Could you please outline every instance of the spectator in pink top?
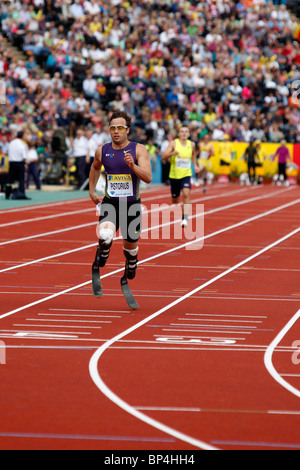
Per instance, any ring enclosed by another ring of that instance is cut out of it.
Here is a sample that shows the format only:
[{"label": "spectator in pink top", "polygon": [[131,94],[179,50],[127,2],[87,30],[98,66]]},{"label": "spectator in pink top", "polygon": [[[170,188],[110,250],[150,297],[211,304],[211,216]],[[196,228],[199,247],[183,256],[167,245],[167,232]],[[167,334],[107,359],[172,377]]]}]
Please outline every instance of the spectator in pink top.
[{"label": "spectator in pink top", "polygon": [[285,183],[287,183],[287,176],[286,171],[287,167],[287,163],[292,161],[291,156],[286,144],[288,143],[284,140],[281,140],[281,145],[277,150],[273,158],[273,162],[277,156],[278,158],[278,168],[279,180],[282,181],[284,180]]}]

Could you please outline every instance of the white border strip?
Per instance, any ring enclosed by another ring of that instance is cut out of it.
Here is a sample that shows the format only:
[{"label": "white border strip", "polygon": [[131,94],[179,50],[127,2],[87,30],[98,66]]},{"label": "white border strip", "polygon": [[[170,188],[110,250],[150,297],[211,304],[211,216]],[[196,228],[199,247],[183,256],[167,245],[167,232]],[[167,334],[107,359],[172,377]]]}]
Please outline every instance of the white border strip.
[{"label": "white border strip", "polygon": [[279,383],[283,387],[290,392],[299,398],[300,398],[300,391],[294,387],[281,377],[273,365],[272,358],[274,351],[285,336],[297,321],[300,317],[300,309],[291,319],[268,347],[264,357],[264,362],[266,367],[268,371],[275,381]]},{"label": "white border strip", "polygon": [[298,228],[239,263],[202,285],[193,290],[146,318],[140,322],[121,333],[105,343],[94,353],[90,361],[89,368],[90,374],[93,381],[97,387],[105,396],[122,409],[149,425],[198,448],[206,450],[218,450],[204,442],[193,438],[175,430],[159,422],[140,412],[120,398],[114,392],[109,389],[102,379],[98,371],[98,367],[99,361],[104,352],[108,349],[115,343],[147,323],[200,291],[244,265],[256,258],[300,232],[300,226]]}]

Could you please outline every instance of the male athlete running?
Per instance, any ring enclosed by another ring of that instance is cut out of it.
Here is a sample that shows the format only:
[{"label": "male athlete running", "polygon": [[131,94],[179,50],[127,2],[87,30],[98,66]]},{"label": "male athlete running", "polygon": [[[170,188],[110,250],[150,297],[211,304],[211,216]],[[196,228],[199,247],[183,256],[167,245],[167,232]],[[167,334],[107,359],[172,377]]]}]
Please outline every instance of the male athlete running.
[{"label": "male athlete running", "polygon": [[196,150],[195,143],[189,140],[190,134],[189,128],[183,125],[178,132],[178,139],[172,140],[164,153],[163,152],[162,159],[165,160],[170,160],[170,172],[169,176],[172,196],[172,202],[175,204],[179,203],[181,191],[183,198],[183,212],[181,225],[185,228],[188,224],[191,186],[192,168],[192,162],[197,172],[198,170],[198,166],[196,160]]},{"label": "male athlete running", "polygon": [[102,166],[104,165],[106,181],[105,196],[101,204],[99,227],[99,245],[97,249],[95,261],[93,265],[93,294],[98,297],[103,296],[99,274],[99,268],[105,265],[109,255],[115,233],[121,228],[124,253],[126,261],[122,287],[127,284],[127,279],[134,279],[137,266],[138,242],[140,237],[142,216],[141,203],[139,189],[140,180],[150,184],[152,179],[151,162],[147,151],[144,145],[129,141],[128,137],[131,129],[131,118],[126,112],[114,112],[109,120],[112,142],[102,145],[96,150],[95,159],[90,171],[89,182],[89,194],[95,204],[99,204],[102,198],[95,194],[95,189],[101,173]]}]

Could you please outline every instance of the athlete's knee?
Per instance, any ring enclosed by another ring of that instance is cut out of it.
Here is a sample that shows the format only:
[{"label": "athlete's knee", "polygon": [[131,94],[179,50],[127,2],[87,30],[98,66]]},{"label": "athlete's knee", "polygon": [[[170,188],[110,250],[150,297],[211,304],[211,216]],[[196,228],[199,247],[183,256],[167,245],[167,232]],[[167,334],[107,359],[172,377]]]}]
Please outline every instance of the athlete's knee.
[{"label": "athlete's knee", "polygon": [[135,248],[130,250],[125,248],[123,248],[126,259],[126,264],[125,268],[126,276],[128,279],[132,279],[135,277],[137,266],[138,260],[137,255],[138,257],[138,247]]},{"label": "athlete's knee", "polygon": [[113,240],[114,234],[113,230],[109,229],[100,229],[99,238],[101,244],[109,245],[111,244]]},{"label": "athlete's knee", "polygon": [[182,195],[183,197],[183,202],[186,204],[190,203],[190,190],[185,188],[183,191]]},{"label": "athlete's knee", "polygon": [[109,229],[101,229],[99,235],[99,245],[97,251],[96,257],[96,261],[99,267],[104,267],[109,257],[110,251],[111,245],[112,247],[114,233],[113,230]]}]

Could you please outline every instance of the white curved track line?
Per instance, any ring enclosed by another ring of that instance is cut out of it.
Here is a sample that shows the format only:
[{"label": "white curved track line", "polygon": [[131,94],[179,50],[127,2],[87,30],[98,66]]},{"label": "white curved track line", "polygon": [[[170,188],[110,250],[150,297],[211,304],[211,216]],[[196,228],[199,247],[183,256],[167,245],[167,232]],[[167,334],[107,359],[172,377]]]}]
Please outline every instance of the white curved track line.
[{"label": "white curved track line", "polygon": [[112,391],[107,386],[101,378],[98,369],[99,361],[104,352],[108,349],[115,343],[163,313],[217,281],[273,248],[300,232],[300,226],[297,229],[259,251],[205,283],[179,298],[125,331],[105,343],[95,352],[90,361],[89,368],[90,374],[93,381],[98,388],[105,396],[122,409],[144,422],[174,437],[204,450],[219,450],[206,443],[193,438],[171,428],[158,421],[155,420],[137,410],[119,397]]},{"label": "white curved track line", "polygon": [[272,360],[273,355],[274,351],[284,337],[289,331],[300,317],[300,309],[291,319],[287,324],[281,331],[269,346],[266,351],[264,358],[264,362],[266,367],[268,371],[275,381],[277,381],[280,385],[293,394],[299,398],[300,398],[300,391],[294,387],[281,377],[274,367]]},{"label": "white curved track line", "polygon": [[197,439],[191,437],[157,421],[134,408],[124,401],[108,388],[101,378],[98,372],[98,362],[103,353],[114,343],[160,314],[161,312],[155,314],[129,329],[108,341],[100,348],[96,352],[91,358],[89,366],[89,370],[93,381],[100,391],[114,403],[123,410],[149,425],[163,432],[200,449],[207,450],[219,450],[217,448]]}]

